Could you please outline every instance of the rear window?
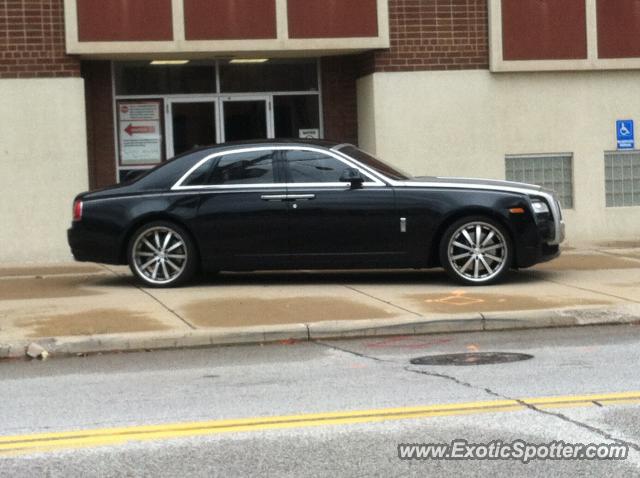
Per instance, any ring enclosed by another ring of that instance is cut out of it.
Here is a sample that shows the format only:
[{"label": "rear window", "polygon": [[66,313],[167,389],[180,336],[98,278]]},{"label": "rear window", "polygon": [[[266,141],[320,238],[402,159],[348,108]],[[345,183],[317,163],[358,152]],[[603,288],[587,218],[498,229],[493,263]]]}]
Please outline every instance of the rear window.
[{"label": "rear window", "polygon": [[142,176],[136,179],[132,182],[138,190],[165,190],[169,189],[187,172],[201,160],[215,152],[210,149],[203,149],[179,156],[152,169]]}]

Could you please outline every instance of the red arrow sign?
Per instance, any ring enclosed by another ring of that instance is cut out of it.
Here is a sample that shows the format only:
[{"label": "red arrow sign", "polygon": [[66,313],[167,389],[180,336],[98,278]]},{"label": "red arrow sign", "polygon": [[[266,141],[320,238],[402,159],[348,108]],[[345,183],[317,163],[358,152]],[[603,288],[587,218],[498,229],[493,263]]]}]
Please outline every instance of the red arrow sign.
[{"label": "red arrow sign", "polygon": [[156,129],[152,126],[134,126],[130,123],[124,130],[130,137],[134,134],[141,134],[154,133]]}]

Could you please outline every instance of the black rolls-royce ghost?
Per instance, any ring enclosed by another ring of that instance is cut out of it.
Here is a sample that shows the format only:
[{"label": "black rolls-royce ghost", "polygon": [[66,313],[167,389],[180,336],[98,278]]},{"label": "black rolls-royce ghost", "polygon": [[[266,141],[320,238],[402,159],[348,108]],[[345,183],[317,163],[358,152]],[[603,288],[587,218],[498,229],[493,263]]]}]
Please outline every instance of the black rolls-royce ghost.
[{"label": "black rolls-royce ghost", "polygon": [[74,200],[72,225],[67,238],[76,260],[129,265],[134,275],[148,287],[168,287],[186,283],[200,267],[211,270],[394,268],[425,268],[441,266],[457,281],[472,285],[485,285],[501,279],[510,268],[523,268],[557,257],[565,231],[560,206],[552,192],[533,185],[501,181],[411,176],[349,144],[298,140],[227,144],[193,151],[162,164],[137,179],[102,190],[80,194]]}]

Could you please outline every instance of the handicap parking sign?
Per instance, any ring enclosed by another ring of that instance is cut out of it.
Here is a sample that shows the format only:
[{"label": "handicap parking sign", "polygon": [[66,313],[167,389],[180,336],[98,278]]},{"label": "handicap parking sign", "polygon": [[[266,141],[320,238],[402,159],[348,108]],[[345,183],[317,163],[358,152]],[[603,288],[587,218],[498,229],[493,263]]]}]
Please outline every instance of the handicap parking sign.
[{"label": "handicap parking sign", "polygon": [[617,142],[617,149],[634,149],[634,120],[616,120]]}]

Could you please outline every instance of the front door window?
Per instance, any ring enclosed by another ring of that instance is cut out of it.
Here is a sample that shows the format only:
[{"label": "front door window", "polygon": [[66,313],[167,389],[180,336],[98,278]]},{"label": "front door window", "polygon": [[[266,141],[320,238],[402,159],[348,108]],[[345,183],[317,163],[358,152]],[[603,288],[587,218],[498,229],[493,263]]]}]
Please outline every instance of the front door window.
[{"label": "front door window", "polygon": [[347,167],[345,163],[335,158],[318,151],[295,150],[293,151],[287,151],[286,156],[288,168],[289,182],[294,183],[338,183],[342,174]]}]

